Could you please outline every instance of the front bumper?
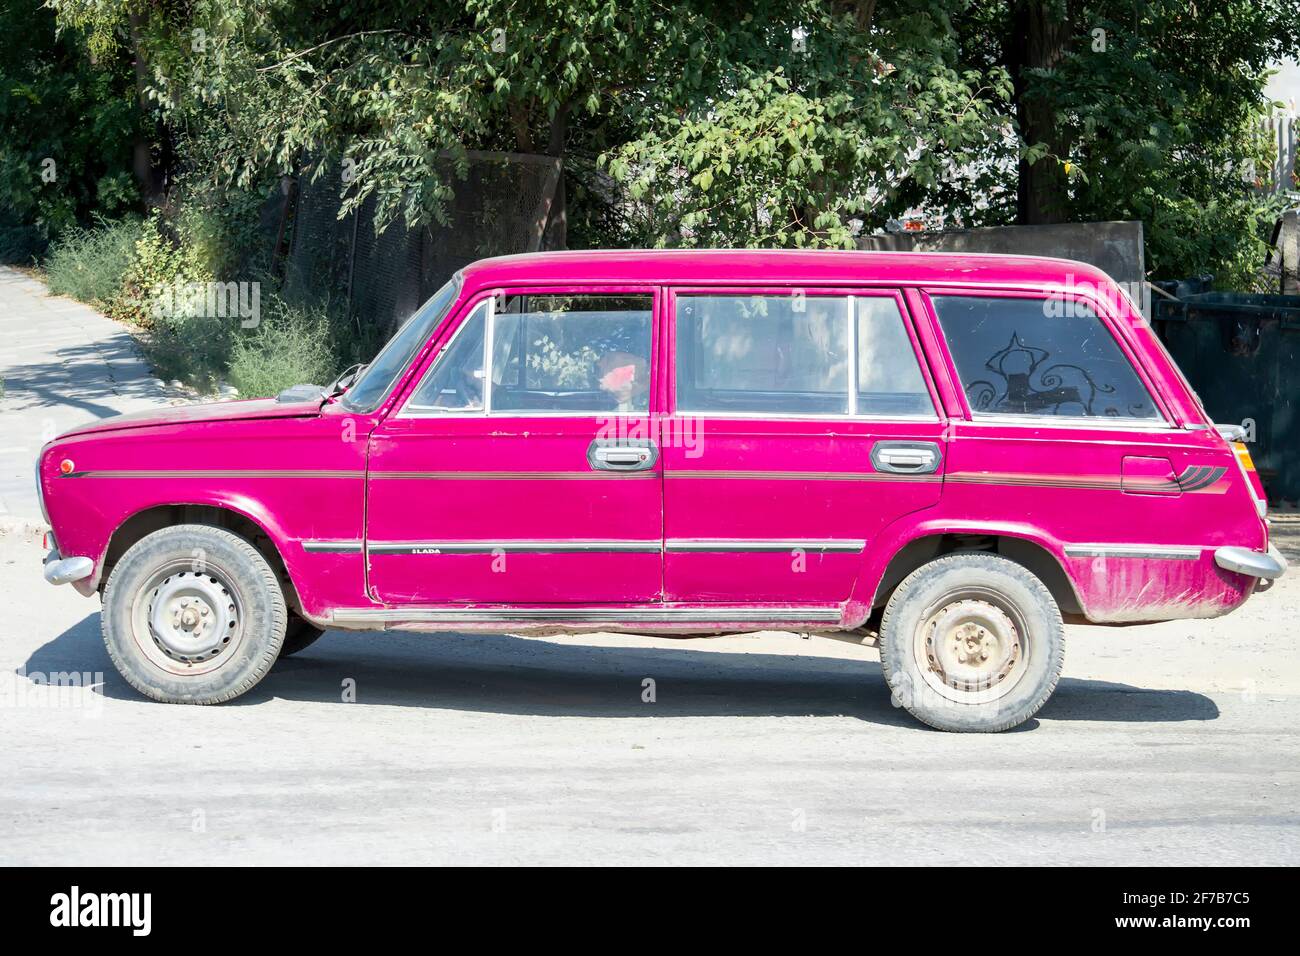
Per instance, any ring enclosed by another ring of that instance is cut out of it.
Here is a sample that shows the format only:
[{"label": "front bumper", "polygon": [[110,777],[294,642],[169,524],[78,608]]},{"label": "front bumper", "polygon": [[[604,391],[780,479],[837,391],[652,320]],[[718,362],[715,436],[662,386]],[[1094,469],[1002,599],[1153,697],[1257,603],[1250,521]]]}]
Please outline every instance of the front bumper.
[{"label": "front bumper", "polygon": [[61,558],[57,549],[50,552],[44,563],[44,576],[46,581],[52,584],[59,585],[75,582],[89,577],[94,572],[94,561],[88,557],[77,557]]},{"label": "front bumper", "polygon": [[1225,570],[1267,580],[1273,580],[1282,576],[1288,568],[1288,560],[1271,544],[1266,554],[1241,547],[1223,547],[1215,550],[1214,555],[1216,564]]}]

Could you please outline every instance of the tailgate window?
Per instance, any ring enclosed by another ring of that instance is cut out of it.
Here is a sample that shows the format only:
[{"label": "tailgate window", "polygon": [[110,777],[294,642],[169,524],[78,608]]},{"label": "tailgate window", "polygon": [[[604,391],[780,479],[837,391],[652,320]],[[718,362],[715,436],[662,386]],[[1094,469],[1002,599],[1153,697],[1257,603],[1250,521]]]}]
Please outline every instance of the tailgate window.
[{"label": "tailgate window", "polygon": [[1159,409],[1106,325],[1085,303],[1057,298],[934,295],[932,301],[973,415],[998,415],[1162,420]]}]

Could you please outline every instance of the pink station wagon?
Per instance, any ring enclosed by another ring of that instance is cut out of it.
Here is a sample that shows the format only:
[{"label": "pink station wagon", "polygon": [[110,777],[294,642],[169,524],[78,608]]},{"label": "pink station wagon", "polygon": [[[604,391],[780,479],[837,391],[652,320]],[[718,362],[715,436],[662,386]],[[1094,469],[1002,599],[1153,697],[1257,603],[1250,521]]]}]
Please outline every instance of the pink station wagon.
[{"label": "pink station wagon", "polygon": [[127,682],[160,702],[219,703],[248,691],[283,657],[332,629],[615,631],[704,636],[764,629],[876,633],[892,698],[927,724],[952,731],[998,731],[1023,723],[1049,699],[1063,666],[1063,619],[1112,624],[1225,615],[1287,567],[1268,539],[1264,493],[1239,434],[1214,424],[1147,324],[1108,276],[1079,262],[1040,258],[843,252],[624,251],[539,254],[487,260],[466,267],[411,317],[370,364],[327,387],[292,388],[278,398],[181,407],[103,420],[52,440],[38,457],[38,482],[54,540],[44,577],[102,597],[106,648]]}]

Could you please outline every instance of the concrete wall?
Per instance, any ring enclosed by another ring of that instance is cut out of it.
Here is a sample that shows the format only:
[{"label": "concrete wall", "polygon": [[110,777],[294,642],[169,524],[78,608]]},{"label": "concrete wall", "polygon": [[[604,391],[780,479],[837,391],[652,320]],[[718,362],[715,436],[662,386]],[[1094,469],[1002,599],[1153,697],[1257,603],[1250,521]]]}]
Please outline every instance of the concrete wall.
[{"label": "concrete wall", "polygon": [[867,250],[965,252],[1050,256],[1078,260],[1102,269],[1124,288],[1150,319],[1149,296],[1145,281],[1143,226],[1141,220],[1050,225],[996,227],[937,233],[901,233],[860,237],[857,242],[858,248]]}]

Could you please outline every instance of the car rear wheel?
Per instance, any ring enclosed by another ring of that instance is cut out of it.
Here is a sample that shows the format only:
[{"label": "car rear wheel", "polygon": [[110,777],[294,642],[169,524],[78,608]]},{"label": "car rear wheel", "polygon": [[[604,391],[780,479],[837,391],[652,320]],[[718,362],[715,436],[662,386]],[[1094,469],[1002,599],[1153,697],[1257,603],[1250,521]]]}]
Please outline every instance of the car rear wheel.
[{"label": "car rear wheel", "polygon": [[103,594],[102,628],[109,655],[125,679],[144,695],[163,702],[209,704],[229,700],[246,692],[262,679],[280,654],[288,613],[278,578],[262,554],[247,540],[227,530],[205,525],[176,525],[148,535],[129,548],[113,568]]},{"label": "car rear wheel", "polygon": [[309,647],[324,634],[323,630],[310,622],[294,613],[290,612],[283,643],[279,655],[281,659],[291,656]]},{"label": "car rear wheel", "polygon": [[882,665],[894,702],[928,725],[953,732],[993,732],[1011,729],[1032,717],[1050,697],[1059,679],[1064,657],[1064,632],[1058,605],[1042,581],[1022,566],[1000,556],[982,553],[965,553],[940,558],[917,569],[899,585],[886,606],[880,631]]}]

